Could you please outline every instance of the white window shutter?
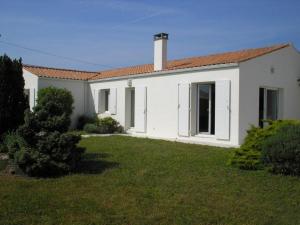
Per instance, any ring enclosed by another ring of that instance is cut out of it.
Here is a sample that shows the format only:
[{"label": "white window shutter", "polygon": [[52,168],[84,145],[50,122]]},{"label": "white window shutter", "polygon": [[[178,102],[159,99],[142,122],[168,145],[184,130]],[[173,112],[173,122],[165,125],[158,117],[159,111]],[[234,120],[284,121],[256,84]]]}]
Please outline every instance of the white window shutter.
[{"label": "white window shutter", "polygon": [[216,85],[215,92],[216,92],[215,97],[215,134],[217,138],[218,139],[229,140],[230,136],[230,97],[231,99],[230,91],[231,93],[230,86],[230,80],[219,80],[221,81],[216,81]]},{"label": "white window shutter", "polygon": [[178,135],[181,136],[189,136],[190,132],[190,88],[190,84],[184,83],[180,83],[182,84],[178,84]]},{"label": "white window shutter", "polygon": [[99,111],[99,90],[94,90],[94,94],[93,92],[94,96],[94,101],[95,113],[97,113],[98,115]]},{"label": "white window shutter", "polygon": [[116,88],[112,88],[110,89],[109,98],[109,112],[112,114],[116,114],[117,112],[117,90]]},{"label": "white window shutter", "polygon": [[145,87],[135,87],[135,126],[134,128],[136,132],[146,132],[146,128],[147,112],[147,88]]},{"label": "white window shutter", "polygon": [[33,110],[33,108],[36,104],[36,93],[35,88],[31,88],[30,90],[29,88],[29,100],[30,110]]}]

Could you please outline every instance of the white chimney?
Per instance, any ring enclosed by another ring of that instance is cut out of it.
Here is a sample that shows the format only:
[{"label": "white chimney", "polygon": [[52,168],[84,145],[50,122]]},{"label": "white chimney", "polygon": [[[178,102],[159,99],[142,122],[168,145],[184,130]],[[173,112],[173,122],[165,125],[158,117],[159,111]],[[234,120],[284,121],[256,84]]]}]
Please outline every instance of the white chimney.
[{"label": "white chimney", "polygon": [[160,71],[166,69],[167,65],[167,48],[168,34],[164,33],[160,33],[155,35],[154,36],[154,71]]}]

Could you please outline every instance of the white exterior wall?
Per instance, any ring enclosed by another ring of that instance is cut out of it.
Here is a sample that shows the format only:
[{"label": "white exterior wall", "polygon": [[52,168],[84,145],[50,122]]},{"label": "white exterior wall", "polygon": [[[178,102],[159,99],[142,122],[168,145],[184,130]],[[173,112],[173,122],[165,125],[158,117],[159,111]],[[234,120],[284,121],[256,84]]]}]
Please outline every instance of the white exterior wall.
[{"label": "white exterior wall", "polygon": [[[300,119],[300,106],[299,102],[300,96],[300,88],[297,81],[300,77],[300,54],[291,46],[257,58],[244,62],[240,64],[240,88],[239,119],[239,142],[242,143],[247,131],[251,124],[258,126],[259,114],[259,88],[263,87],[282,88],[282,98],[280,102],[280,115],[282,119]],[[271,67],[274,67],[274,74],[271,73]]]},{"label": "white exterior wall", "polygon": [[87,95],[87,85],[88,85],[86,81],[76,80],[64,79],[60,79],[46,78],[40,77],[39,79],[39,83],[38,88],[40,89],[51,86],[59,88],[65,88],[70,91],[71,91],[74,101],[73,105],[74,107],[73,113],[71,117],[72,121],[71,127],[72,126],[73,128],[76,124],[77,120],[80,115],[86,114],[86,109],[88,108]]},{"label": "white exterior wall", "polygon": [[29,103],[31,111],[32,109],[35,105],[36,100],[37,96],[38,86],[39,77],[23,69],[23,76],[25,83],[24,89],[29,89]]},{"label": "white exterior wall", "polygon": [[[178,139],[184,141],[217,145],[238,145],[239,137],[238,133],[239,129],[238,123],[239,119],[238,111],[239,109],[239,71],[238,67],[230,68],[223,68],[189,72],[185,72],[160,75],[149,75],[137,78],[132,77],[132,87],[144,86],[147,87],[147,128],[145,136],[169,139]],[[229,141],[223,140],[218,140],[212,135],[207,135],[186,137],[178,137],[178,84],[183,82],[188,83],[213,82],[219,80],[231,80],[231,98],[230,137]],[[94,93],[101,89],[117,88],[117,114],[111,116],[119,121],[121,125],[125,126],[125,90],[128,86],[128,79],[120,79],[118,80],[107,80],[90,82],[90,87],[93,94],[89,110],[94,112]]]}]

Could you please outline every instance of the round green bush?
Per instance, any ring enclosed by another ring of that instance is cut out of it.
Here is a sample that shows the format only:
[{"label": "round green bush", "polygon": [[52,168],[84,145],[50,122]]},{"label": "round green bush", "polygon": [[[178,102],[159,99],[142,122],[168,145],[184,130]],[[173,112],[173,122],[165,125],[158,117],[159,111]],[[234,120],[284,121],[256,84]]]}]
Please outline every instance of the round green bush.
[{"label": "round green bush", "polygon": [[264,168],[264,164],[262,160],[262,146],[264,142],[267,138],[276,134],[280,128],[290,125],[295,125],[300,124],[300,121],[294,120],[279,120],[275,121],[268,121],[269,125],[263,128],[253,126],[246,132],[248,133],[243,143],[240,148],[234,149],[232,153],[228,163],[233,166],[237,167],[241,169],[250,170],[255,170]]},{"label": "round green bush", "polygon": [[269,137],[263,142],[262,149],[262,157],[265,164],[270,167],[270,170],[275,173],[290,175],[300,175],[300,125],[288,125],[283,127],[278,130],[275,135]]}]

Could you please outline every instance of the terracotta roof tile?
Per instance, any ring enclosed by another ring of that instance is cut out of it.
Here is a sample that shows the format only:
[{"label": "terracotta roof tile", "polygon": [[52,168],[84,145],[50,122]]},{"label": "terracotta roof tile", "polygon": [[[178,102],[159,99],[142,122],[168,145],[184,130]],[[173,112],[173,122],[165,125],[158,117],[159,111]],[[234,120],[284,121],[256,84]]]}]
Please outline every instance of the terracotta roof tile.
[{"label": "terracotta roof tile", "polygon": [[[267,54],[280,49],[290,46],[289,44],[282,44],[268,47],[252,49],[248,49],[239,51],[223,53],[211,55],[188,58],[177,60],[169,61],[167,64],[167,68],[165,71],[198,67],[213,65],[233,63],[238,63],[242,62]],[[125,76],[133,75],[150,73],[154,72],[153,64],[146,64],[144,65],[133,66],[131,67],[119,68],[110,70],[95,72],[80,71],[74,70],[59,69],[53,68],[24,65],[24,68],[30,72],[39,76],[66,79],[89,80],[93,80],[109,78]]]},{"label": "terracotta roof tile", "polygon": [[97,72],[82,71],[78,70],[63,69],[46,67],[37,66],[29,65],[23,65],[23,68],[28,71],[40,77],[45,77],[63,79],[83,80],[87,80],[92,78],[95,76],[99,75],[99,73]]}]

